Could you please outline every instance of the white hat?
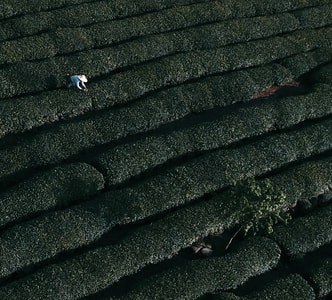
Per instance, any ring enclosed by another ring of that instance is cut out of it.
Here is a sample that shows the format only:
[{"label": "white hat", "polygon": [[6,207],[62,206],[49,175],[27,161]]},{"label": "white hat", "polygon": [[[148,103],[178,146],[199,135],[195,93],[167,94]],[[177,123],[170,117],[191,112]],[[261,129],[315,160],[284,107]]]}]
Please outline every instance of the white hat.
[{"label": "white hat", "polygon": [[87,82],[88,80],[86,76],[84,75],[80,75],[78,76],[81,81],[83,82]]}]

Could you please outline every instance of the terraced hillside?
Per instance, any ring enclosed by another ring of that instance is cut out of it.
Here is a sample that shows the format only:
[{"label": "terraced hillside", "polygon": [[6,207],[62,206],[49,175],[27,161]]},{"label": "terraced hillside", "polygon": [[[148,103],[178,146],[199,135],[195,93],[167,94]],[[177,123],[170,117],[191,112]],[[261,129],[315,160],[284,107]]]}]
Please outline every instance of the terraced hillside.
[{"label": "terraced hillside", "polygon": [[[164,0],[94,0],[29,1],[1,0],[0,8],[0,299],[118,299],[237,299],[328,299],[332,295],[332,0]],[[229,192],[235,183],[253,177],[258,184],[268,179],[272,187],[284,195],[283,209],[291,213],[293,219],[287,224],[277,223],[271,235],[261,231],[256,235],[239,231],[244,223],[240,212],[246,208],[232,204]],[[64,77],[68,72],[88,75],[88,94],[64,86]],[[210,256],[195,252],[193,247],[208,244],[214,250]]]}]

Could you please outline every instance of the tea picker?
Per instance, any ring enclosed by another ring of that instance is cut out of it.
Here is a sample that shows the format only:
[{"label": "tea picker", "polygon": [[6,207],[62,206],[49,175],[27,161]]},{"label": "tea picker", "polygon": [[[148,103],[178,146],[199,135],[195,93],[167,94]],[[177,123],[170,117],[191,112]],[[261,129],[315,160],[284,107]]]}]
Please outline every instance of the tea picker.
[{"label": "tea picker", "polygon": [[66,77],[66,84],[67,88],[70,88],[71,86],[75,86],[80,90],[84,92],[87,92],[88,90],[85,84],[88,81],[86,76],[84,75],[75,75],[77,74],[71,75],[67,74]]}]

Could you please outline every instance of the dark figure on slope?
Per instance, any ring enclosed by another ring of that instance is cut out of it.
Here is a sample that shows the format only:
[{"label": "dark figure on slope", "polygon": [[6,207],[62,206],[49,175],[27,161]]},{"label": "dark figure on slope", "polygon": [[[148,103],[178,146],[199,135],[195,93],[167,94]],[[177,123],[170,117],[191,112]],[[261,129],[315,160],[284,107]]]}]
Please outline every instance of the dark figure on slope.
[{"label": "dark figure on slope", "polygon": [[86,76],[84,75],[75,75],[77,74],[71,75],[67,74],[66,77],[66,84],[67,88],[70,88],[72,86],[76,86],[78,89],[84,91],[82,92],[87,92],[88,90],[85,84],[88,81]]}]

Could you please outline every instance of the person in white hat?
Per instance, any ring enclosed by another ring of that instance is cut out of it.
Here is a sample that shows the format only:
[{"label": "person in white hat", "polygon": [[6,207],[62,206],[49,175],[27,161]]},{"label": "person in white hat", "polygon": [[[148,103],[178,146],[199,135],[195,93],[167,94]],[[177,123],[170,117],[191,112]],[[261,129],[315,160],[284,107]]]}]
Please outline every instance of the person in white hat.
[{"label": "person in white hat", "polygon": [[71,75],[67,74],[66,79],[66,84],[68,88],[72,86],[76,86],[79,90],[81,90],[85,92],[89,91],[88,90],[85,84],[88,81],[86,76],[84,75]]}]

